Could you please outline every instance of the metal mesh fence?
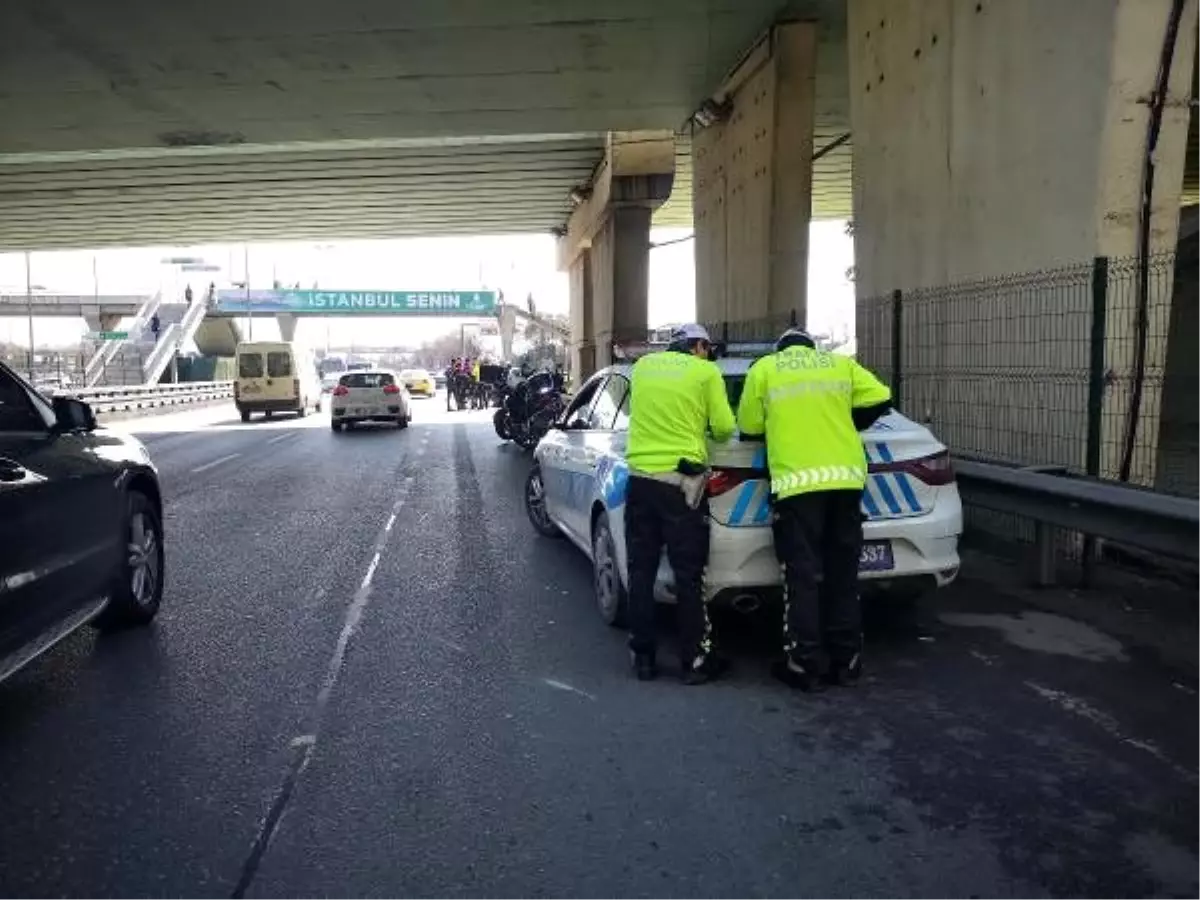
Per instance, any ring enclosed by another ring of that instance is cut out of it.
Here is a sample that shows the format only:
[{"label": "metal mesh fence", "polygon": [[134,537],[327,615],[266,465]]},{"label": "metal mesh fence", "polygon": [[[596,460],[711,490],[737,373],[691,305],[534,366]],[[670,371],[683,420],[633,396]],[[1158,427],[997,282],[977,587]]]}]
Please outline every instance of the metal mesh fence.
[{"label": "metal mesh fence", "polygon": [[[1179,475],[1196,467],[1194,428],[1179,428],[1175,421],[1189,404],[1164,403],[1164,379],[1169,343],[1172,297],[1195,306],[1194,284],[1189,298],[1177,285],[1176,254],[1162,254],[1146,260],[1100,258],[1084,264],[1039,272],[889,294],[859,301],[857,321],[859,360],[890,383],[905,414],[929,425],[957,454],[1025,466],[1045,466],[1195,496],[1195,482]],[[1172,474],[1160,472],[1163,435],[1178,445],[1169,456]]]}]

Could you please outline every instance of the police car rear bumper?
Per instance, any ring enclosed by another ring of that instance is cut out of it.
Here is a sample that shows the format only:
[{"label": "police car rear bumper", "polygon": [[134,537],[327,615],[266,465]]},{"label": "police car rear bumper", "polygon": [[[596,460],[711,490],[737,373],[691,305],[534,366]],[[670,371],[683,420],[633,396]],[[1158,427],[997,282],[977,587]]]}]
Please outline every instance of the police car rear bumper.
[{"label": "police car rear bumper", "polygon": [[[957,491],[943,489],[933,510],[924,516],[864,522],[864,542],[885,541],[890,543],[894,562],[891,569],[860,572],[860,582],[883,588],[891,583],[922,580],[941,588],[957,578],[959,566],[958,542],[962,531],[962,510]],[[782,584],[781,572],[769,527],[738,528],[712,523],[710,527],[710,555],[705,580],[708,596],[717,600],[747,593],[767,593],[778,591]],[[673,601],[673,573],[664,555],[659,568],[657,591],[660,601]]]}]

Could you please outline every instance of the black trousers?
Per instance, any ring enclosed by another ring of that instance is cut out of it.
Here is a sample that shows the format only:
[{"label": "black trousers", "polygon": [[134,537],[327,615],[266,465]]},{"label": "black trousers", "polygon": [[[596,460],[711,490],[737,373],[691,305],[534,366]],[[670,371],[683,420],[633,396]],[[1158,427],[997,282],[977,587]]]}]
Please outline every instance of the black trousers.
[{"label": "black trousers", "polygon": [[782,566],[785,584],[784,651],[797,663],[814,672],[824,672],[829,664],[848,664],[861,650],[861,609],[858,588],[858,567],[862,541],[861,490],[833,490],[803,494],[778,501],[774,504],[773,534],[776,552]]},{"label": "black trousers", "polygon": [[674,573],[682,659],[687,663],[712,650],[711,628],[703,596],[703,579],[709,553],[708,505],[706,498],[695,510],[688,506],[679,487],[644,477],[630,476],[628,484],[625,518],[625,527],[629,580],[630,648],[639,653],[654,653],[657,645],[654,588],[663,545]]}]

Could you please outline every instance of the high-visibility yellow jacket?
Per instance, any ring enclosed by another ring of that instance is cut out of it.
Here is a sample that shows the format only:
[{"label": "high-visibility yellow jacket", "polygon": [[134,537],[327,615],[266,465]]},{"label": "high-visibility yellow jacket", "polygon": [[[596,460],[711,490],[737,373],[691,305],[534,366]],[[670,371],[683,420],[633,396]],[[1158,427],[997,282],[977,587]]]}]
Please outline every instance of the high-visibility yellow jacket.
[{"label": "high-visibility yellow jacket", "polygon": [[890,390],[871,373],[849,357],[795,345],[757,360],[748,372],[739,405],[738,424],[743,436],[765,435],[772,494],[781,499],[809,492],[863,488],[866,476],[866,458],[862,440],[853,422],[852,409],[882,404],[891,399]]},{"label": "high-visibility yellow jacket", "polygon": [[639,359],[632,368],[630,417],[626,456],[630,469],[651,474],[675,471],[681,459],[707,464],[707,430],[717,442],[730,439],[735,429],[734,415],[729,403],[722,373],[714,363],[691,354],[674,351],[651,353]]}]

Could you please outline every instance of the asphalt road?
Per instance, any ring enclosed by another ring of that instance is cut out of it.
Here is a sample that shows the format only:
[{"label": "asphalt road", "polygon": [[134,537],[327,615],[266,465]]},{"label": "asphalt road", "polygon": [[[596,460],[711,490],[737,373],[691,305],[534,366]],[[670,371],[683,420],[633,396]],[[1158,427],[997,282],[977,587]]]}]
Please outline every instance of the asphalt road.
[{"label": "asphalt road", "polygon": [[496,440],[485,413],[448,413],[435,401],[417,401],[413,427],[332,434],[324,415],[241,424],[230,406],[115,425],[143,436],[162,471],[166,495],[169,588],[153,628],[101,638],[83,632],[0,688],[0,894],[29,896],[689,896],[1195,896],[1197,889],[1196,681],[1078,621],[1028,609],[1019,597],[967,575],[925,607],[918,628],[885,615],[872,616],[866,684],[813,698],[789,693],[765,674],[776,641],[776,617],[718,621],[736,665],[728,682],[688,689],[669,677],[641,685],[628,674],[622,636],[602,625],[591,608],[589,564],[566,542],[534,538],[520,504],[527,457]]}]

